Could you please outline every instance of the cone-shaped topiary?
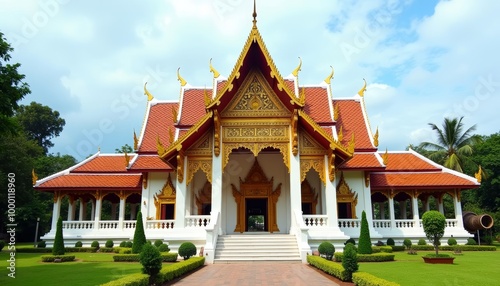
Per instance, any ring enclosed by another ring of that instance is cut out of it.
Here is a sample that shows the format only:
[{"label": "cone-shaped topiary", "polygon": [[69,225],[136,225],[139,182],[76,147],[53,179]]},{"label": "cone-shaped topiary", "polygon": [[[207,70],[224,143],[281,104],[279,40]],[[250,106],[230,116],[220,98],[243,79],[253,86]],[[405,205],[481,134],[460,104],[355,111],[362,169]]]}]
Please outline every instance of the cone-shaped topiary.
[{"label": "cone-shaped topiary", "polygon": [[328,260],[331,260],[334,254],[335,250],[335,248],[333,244],[329,242],[322,242],[319,246],[318,248],[318,252]]},{"label": "cone-shaped topiary", "polygon": [[136,228],[135,229],[132,248],[132,253],[136,254],[141,252],[142,248],[146,243],[146,238],[143,225],[142,217],[142,213],[139,211],[137,214]]},{"label": "cone-shaped topiary", "polygon": [[357,254],[356,249],[354,245],[350,243],[349,243],[345,245],[342,261],[342,265],[344,268],[346,272],[347,276],[347,281],[352,281],[352,274],[357,271],[359,267],[357,258]]},{"label": "cone-shaped topiary", "polygon": [[139,260],[143,267],[142,269],[142,273],[150,275],[150,285],[152,285],[155,280],[156,276],[162,268],[162,258],[159,250],[154,245],[150,244],[144,244],[139,256]]},{"label": "cone-shaped topiary", "polygon": [[358,243],[358,252],[361,254],[371,254],[372,252],[371,241],[368,224],[365,211],[363,211],[362,214],[361,226],[360,235]]},{"label": "cone-shaped topiary", "polygon": [[64,243],[62,225],[62,217],[59,217],[57,224],[55,238],[53,247],[52,251],[53,255],[64,255],[65,253]]},{"label": "cone-shaped topiary", "polygon": [[196,255],[196,251],[197,251],[196,247],[193,243],[189,242],[185,242],[181,244],[178,250],[178,254],[186,260],[190,258],[192,256]]}]

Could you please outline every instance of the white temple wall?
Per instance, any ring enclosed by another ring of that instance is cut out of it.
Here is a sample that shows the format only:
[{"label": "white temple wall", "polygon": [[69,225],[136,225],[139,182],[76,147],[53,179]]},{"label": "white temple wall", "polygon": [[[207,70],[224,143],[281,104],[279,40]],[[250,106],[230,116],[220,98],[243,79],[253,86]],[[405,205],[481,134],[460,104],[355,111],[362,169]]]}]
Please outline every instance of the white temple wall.
[{"label": "white temple wall", "polygon": [[357,194],[358,198],[358,202],[356,206],[356,214],[357,218],[361,219],[363,209],[366,213],[367,219],[371,220],[372,213],[370,189],[365,186],[364,171],[351,171],[347,172],[343,171],[344,178],[350,189]]},{"label": "white temple wall", "polygon": [[306,174],[306,179],[314,190],[317,195],[318,193],[318,201],[316,207],[316,214],[325,214],[326,212],[326,206],[324,202],[324,185],[322,181],[320,180],[319,175],[314,169],[310,169]]},{"label": "white temple wall", "polygon": [[[159,195],[161,192],[163,187],[167,181],[169,173],[165,172],[150,172],[148,175],[148,182],[146,190],[143,187],[141,202],[140,204],[144,219],[149,218],[156,219],[156,208],[154,202],[154,194]],[[176,173],[170,173],[172,182],[175,187],[176,181]],[[146,205],[143,203],[146,202]]]}]

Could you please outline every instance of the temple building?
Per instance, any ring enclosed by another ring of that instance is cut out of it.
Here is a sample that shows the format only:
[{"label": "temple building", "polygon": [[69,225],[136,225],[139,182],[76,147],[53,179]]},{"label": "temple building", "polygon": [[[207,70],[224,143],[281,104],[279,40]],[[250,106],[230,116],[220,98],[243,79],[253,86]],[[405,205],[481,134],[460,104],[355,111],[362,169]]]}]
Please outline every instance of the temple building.
[{"label": "temple building", "polygon": [[[133,238],[137,212],[142,212],[147,240],[163,239],[174,252],[182,242],[193,241],[209,264],[221,260],[259,259],[303,260],[324,241],[331,241],[340,252],[346,239],[359,237],[362,211],[366,211],[372,242],[393,238],[399,245],[406,237],[415,241],[425,237],[421,221],[422,213],[432,208],[447,214],[445,238],[453,236],[460,244],[472,236],[463,226],[460,191],[479,187],[478,180],[439,165],[413,151],[395,151],[379,150],[379,132],[370,126],[364,100],[366,83],[356,95],[347,97],[332,96],[331,85],[333,70],[319,85],[299,85],[300,64],[286,77],[281,76],[259,33],[254,13],[254,22],[247,40],[231,74],[226,79],[210,64],[213,80],[212,88],[192,86],[177,73],[181,88],[179,101],[158,100],[143,86],[148,102],[142,129],[134,138],[134,154],[103,154],[99,152],[70,168],[35,182],[35,190],[54,193],[52,230],[41,238],[50,246],[54,241],[57,219],[64,213],[63,231],[66,245],[71,246],[78,240],[88,245],[96,239],[102,243],[110,238],[116,243]],[[259,244],[276,243],[287,247],[277,251],[257,249]],[[61,207],[63,200],[68,202],[67,214]]]}]

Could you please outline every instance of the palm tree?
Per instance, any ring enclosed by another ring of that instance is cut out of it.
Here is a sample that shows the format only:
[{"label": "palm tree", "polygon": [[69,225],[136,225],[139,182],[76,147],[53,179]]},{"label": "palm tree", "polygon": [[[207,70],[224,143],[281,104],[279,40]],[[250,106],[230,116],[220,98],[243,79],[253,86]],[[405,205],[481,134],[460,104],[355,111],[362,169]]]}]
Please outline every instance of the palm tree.
[{"label": "palm tree", "polygon": [[439,163],[450,169],[463,173],[463,167],[465,163],[471,161],[470,156],[472,155],[474,146],[482,141],[480,135],[472,135],[472,133],[476,128],[476,124],[464,131],[464,126],[462,122],[463,117],[458,118],[445,118],[441,129],[436,125],[432,123],[428,123],[438,136],[437,143],[423,142],[418,147],[431,151],[429,158],[434,161]]}]

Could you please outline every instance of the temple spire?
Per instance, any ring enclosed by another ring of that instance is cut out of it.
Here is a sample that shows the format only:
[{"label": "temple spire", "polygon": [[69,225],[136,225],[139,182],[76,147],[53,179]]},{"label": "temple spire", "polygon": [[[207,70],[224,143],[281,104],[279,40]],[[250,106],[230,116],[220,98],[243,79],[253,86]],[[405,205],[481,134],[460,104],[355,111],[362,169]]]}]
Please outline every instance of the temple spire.
[{"label": "temple spire", "polygon": [[257,18],[256,5],[256,0],[254,0],[253,15],[252,13],[253,19],[253,27],[256,28],[256,22],[257,24],[256,16]]}]

